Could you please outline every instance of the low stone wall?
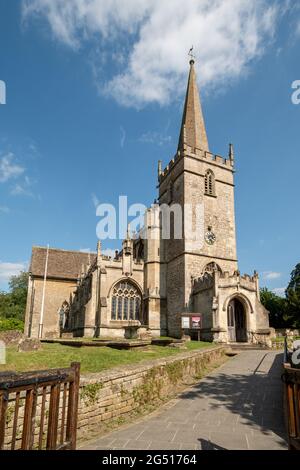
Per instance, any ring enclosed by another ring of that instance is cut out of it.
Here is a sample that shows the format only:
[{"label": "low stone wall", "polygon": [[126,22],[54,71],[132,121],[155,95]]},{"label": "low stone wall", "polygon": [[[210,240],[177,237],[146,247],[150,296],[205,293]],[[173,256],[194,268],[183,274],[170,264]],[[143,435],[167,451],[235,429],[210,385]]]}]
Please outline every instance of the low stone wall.
[{"label": "low stone wall", "polygon": [[228,348],[223,346],[216,347],[185,353],[170,358],[157,360],[137,365],[124,367],[96,374],[81,377],[78,425],[78,439],[82,441],[107,430],[112,423],[122,423],[125,419],[142,410],[146,410],[149,405],[153,407],[161,401],[171,397],[184,385],[190,384],[201,378],[208,367],[221,360]]},{"label": "low stone wall", "polygon": [[25,334],[24,336],[23,332],[15,330],[11,330],[7,331],[0,331],[0,341],[3,341],[7,347],[8,346],[14,345],[19,343],[19,341],[25,338]]}]

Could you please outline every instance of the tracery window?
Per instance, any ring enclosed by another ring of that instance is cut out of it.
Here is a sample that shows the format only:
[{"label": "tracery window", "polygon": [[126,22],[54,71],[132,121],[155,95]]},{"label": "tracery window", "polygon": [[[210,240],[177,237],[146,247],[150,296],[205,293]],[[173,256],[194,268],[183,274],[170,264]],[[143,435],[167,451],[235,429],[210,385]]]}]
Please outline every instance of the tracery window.
[{"label": "tracery window", "polygon": [[208,170],[205,175],[205,194],[211,196],[215,196],[215,178],[214,173],[210,170]]},{"label": "tracery window", "polygon": [[135,285],[130,282],[126,281],[120,281],[114,288],[112,293],[111,304],[111,319],[120,321],[137,320],[141,319],[141,313],[142,308],[141,295],[138,289]]},{"label": "tracery window", "polygon": [[59,312],[59,323],[60,329],[67,329],[69,325],[70,307],[69,303],[66,300],[62,305],[62,306]]},{"label": "tracery window", "polygon": [[211,274],[215,271],[219,271],[217,272],[222,273],[222,270],[218,264],[214,262],[210,262],[212,263],[207,264],[204,269],[203,271],[203,275],[207,274]]}]

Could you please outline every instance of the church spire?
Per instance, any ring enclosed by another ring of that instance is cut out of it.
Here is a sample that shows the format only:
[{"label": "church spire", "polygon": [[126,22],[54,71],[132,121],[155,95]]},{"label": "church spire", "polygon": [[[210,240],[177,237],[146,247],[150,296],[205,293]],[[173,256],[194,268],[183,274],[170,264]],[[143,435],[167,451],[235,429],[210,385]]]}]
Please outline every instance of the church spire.
[{"label": "church spire", "polygon": [[195,62],[193,58],[190,62],[190,71],[186,96],[179,141],[178,150],[181,150],[185,144],[193,148],[197,148],[205,151],[209,151],[208,141],[205,126],[197,83],[195,70],[194,66]]}]

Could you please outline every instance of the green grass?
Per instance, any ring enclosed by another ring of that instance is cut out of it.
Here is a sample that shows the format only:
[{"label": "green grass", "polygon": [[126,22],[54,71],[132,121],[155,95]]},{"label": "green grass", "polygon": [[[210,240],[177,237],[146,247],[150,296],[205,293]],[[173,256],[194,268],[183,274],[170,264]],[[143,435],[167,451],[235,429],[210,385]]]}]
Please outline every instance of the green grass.
[{"label": "green grass", "polygon": [[[272,342],[275,343],[281,343],[285,341],[285,337],[275,337],[277,338],[272,338]],[[295,341],[300,339],[300,337],[290,337],[289,336],[288,341]]]},{"label": "green grass", "polygon": [[[18,353],[16,347],[7,347],[6,365],[0,365],[0,372],[5,370],[21,372],[22,371],[39,370],[63,367],[69,367],[71,362],[81,362],[81,372],[98,372],[122,365],[138,363],[147,360],[162,358],[177,355],[185,351],[167,347],[151,346],[144,350],[117,350],[105,347],[101,348],[92,348],[88,347],[76,348],[55,344],[43,344],[41,350],[37,351]],[[192,341],[186,344],[189,351],[197,350],[201,348],[214,346],[210,343]]]}]

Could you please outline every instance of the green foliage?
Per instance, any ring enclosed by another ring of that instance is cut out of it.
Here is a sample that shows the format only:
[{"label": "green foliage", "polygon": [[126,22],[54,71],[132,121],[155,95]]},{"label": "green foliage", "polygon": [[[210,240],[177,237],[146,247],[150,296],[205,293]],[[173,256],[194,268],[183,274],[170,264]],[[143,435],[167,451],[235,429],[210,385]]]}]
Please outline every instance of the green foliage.
[{"label": "green foliage", "polygon": [[279,296],[274,293],[266,288],[262,288],[260,292],[261,302],[270,313],[270,326],[274,328],[280,329],[281,328],[285,328],[289,326],[288,322],[286,318],[287,310],[287,303],[286,299]]},{"label": "green foliage", "polygon": [[97,401],[99,391],[103,389],[103,384],[101,383],[96,383],[92,384],[88,384],[83,387],[81,393],[81,397],[85,403],[86,404],[88,405],[93,404]]},{"label": "green foliage", "polygon": [[20,320],[13,318],[0,318],[0,331],[9,331],[14,330],[23,331],[24,329],[24,322]]},{"label": "green foliage", "polygon": [[288,320],[292,327],[296,328],[300,328],[300,263],[298,263],[295,268],[291,274],[291,279],[286,292],[287,304],[288,304],[287,315]]},{"label": "green foliage", "polygon": [[25,315],[27,295],[28,273],[23,272],[19,274],[21,275],[11,277],[9,284],[10,292],[0,292],[0,318],[13,319],[24,321]]},{"label": "green foliage", "polygon": [[277,328],[300,328],[300,263],[298,263],[292,272],[290,282],[286,291],[286,297],[284,298],[278,296],[266,288],[261,289],[261,301],[270,313],[270,326]]},{"label": "green foliage", "polygon": [[16,293],[22,291],[22,292],[27,291],[28,279],[28,273],[26,272],[21,272],[19,275],[10,277],[9,286],[10,290],[12,293]]},{"label": "green foliage", "polygon": [[292,289],[293,290],[299,290],[300,288],[300,263],[298,263],[295,268],[292,272],[291,274],[291,278],[290,282],[288,286],[288,290]]}]

